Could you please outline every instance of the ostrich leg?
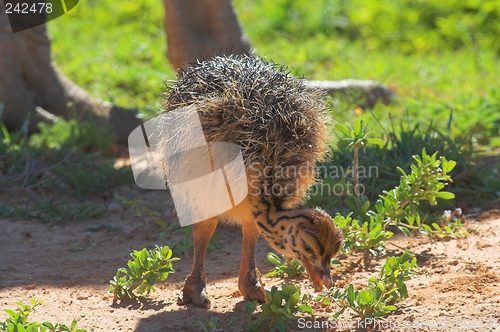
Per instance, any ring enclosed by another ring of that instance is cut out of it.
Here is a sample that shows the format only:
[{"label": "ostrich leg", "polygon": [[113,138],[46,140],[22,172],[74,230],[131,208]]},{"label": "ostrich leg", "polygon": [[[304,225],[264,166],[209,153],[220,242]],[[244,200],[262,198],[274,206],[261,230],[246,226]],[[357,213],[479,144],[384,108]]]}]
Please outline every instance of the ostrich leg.
[{"label": "ostrich leg", "polygon": [[247,221],[242,224],[243,239],[242,254],[239,277],[238,285],[240,293],[244,296],[245,299],[252,300],[257,300],[263,302],[266,300],[266,294],[258,279],[257,274],[255,251],[257,241],[260,235],[260,232],[253,221]]},{"label": "ostrich leg", "polygon": [[191,302],[198,306],[208,308],[210,307],[210,301],[206,289],[204,266],[205,253],[209,242],[216,228],[218,220],[217,218],[212,218],[207,220],[193,224],[192,227],[194,250],[193,264],[191,273],[187,277],[183,289],[179,295],[178,304],[185,304]]}]

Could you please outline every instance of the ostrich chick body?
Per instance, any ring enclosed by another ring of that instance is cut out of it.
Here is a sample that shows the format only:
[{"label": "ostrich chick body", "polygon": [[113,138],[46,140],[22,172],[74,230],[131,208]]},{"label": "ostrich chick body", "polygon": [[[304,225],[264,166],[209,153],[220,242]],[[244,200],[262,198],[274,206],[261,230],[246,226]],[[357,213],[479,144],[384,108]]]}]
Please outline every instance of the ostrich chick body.
[{"label": "ostrich chick body", "polygon": [[236,56],[218,56],[209,61],[194,64],[179,73],[177,83],[171,87],[165,96],[163,110],[167,112],[192,104],[196,107],[207,142],[227,142],[237,144],[241,149],[247,174],[248,194],[242,202],[220,216],[193,224],[194,258],[192,270],[186,279],[184,287],[179,297],[179,304],[191,303],[208,308],[210,304],[206,290],[204,271],[204,259],[206,248],[219,220],[227,220],[241,225],[243,234],[243,244],[238,286],[241,293],[246,299],[265,301],[265,293],[259,282],[256,269],[255,249],[258,238],[261,234],[275,250],[287,256],[296,257],[305,268],[316,290],[321,290],[323,284],[329,288],[332,283],[330,268],[331,260],[341,246],[342,236],[327,213],[318,208],[312,209],[302,205],[306,191],[313,184],[315,163],[323,157],[327,137],[324,113],[325,107],[320,93],[307,90],[301,80],[294,78],[275,65],[249,55]]}]

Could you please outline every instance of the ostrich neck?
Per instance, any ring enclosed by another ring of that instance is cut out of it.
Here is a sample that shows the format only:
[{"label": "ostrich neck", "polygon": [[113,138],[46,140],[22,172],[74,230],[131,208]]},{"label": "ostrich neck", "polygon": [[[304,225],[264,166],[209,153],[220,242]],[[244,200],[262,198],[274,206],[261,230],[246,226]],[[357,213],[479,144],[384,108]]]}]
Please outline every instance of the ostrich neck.
[{"label": "ostrich neck", "polygon": [[279,252],[286,255],[296,255],[297,251],[293,249],[296,247],[297,239],[299,235],[298,227],[296,225],[301,216],[303,216],[300,209],[295,209],[279,210],[271,203],[264,203],[259,210],[253,212],[258,226],[263,236],[272,247]]}]

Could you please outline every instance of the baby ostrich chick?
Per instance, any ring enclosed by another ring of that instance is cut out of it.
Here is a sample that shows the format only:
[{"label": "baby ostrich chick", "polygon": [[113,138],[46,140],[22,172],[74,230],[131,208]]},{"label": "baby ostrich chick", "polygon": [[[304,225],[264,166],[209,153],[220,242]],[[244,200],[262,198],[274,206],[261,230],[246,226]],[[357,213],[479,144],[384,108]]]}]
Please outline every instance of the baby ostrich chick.
[{"label": "baby ostrich chick", "polygon": [[243,234],[242,253],[238,285],[240,293],[247,299],[265,301],[266,297],[257,275],[255,251],[258,238],[262,234],[273,249],[282,254],[296,258],[305,268],[316,290],[321,290],[323,283],[328,288],[332,286],[330,267],[331,260],[338,252],[342,242],[342,234],[335,226],[331,217],[321,209],[305,207],[303,201],[307,189],[313,184],[315,163],[323,157],[327,137],[324,113],[325,107],[321,93],[307,90],[302,81],[293,77],[275,65],[250,55],[231,56],[216,56],[211,60],[194,64],[178,73],[178,82],[170,88],[164,99],[163,111],[168,112],[190,104],[196,107],[207,142],[227,142],[237,144],[241,149],[248,179],[248,194],[243,201],[222,215],[193,224],[194,259],[191,273],[187,277],[178,301],[179,304],[193,303],[202,307],[210,307],[210,301],[207,295],[204,270],[204,260],[206,248],[219,220],[233,222],[241,225]]}]

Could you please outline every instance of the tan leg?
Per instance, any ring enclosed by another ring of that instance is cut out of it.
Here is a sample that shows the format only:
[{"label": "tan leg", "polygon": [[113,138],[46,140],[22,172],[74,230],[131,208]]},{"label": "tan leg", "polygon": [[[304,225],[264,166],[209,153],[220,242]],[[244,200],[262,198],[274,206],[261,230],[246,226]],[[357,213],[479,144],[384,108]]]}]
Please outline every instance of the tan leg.
[{"label": "tan leg", "polygon": [[193,264],[191,273],[187,277],[183,289],[180,294],[177,302],[179,305],[186,304],[190,302],[198,306],[208,308],[210,307],[210,301],[206,289],[204,269],[204,263],[205,253],[209,242],[216,228],[218,222],[218,218],[213,218],[197,223],[192,225],[192,229],[194,250]]},{"label": "tan leg", "polygon": [[258,279],[257,274],[255,251],[258,238],[259,238],[260,232],[252,221],[242,224],[243,237],[242,254],[239,277],[238,285],[240,293],[248,300],[257,300],[263,302],[266,300],[266,294]]}]

